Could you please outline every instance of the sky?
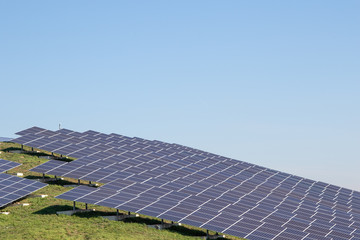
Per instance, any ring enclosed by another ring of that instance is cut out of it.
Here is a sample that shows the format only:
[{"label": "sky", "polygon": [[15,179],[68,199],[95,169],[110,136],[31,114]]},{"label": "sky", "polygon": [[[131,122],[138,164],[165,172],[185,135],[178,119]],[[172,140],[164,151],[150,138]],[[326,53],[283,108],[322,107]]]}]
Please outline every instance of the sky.
[{"label": "sky", "polygon": [[360,99],[360,0],[336,1],[331,0],[301,1],[288,0],[262,1],[227,0],[167,1],[89,1],[38,1],[0,0],[0,86],[1,100],[0,137],[15,137],[15,132],[34,126],[55,130],[60,126],[76,131],[94,130],[180,144],[304,177],[353,189],[360,190],[360,115],[359,111]]}]

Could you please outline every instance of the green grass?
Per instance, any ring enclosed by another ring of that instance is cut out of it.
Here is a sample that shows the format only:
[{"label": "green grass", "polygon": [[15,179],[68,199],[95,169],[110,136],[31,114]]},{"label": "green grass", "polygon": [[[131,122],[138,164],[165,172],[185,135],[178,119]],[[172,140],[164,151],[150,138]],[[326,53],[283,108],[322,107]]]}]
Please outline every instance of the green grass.
[{"label": "green grass", "polygon": [[[73,179],[66,178],[62,181],[54,182],[50,182],[48,186],[34,193],[34,195],[45,194],[50,196],[46,198],[30,197],[23,199],[17,202],[24,203],[30,203],[30,206],[10,206],[0,209],[0,211],[8,211],[11,215],[0,215],[0,239],[77,239],[102,239],[141,240],[188,240],[202,239],[200,236],[206,236],[205,231],[206,230],[186,225],[163,230],[158,230],[146,227],[147,224],[155,224],[160,223],[160,220],[152,217],[142,215],[138,218],[127,219],[123,221],[110,221],[99,216],[104,215],[115,215],[115,210],[110,208],[92,205],[88,208],[93,208],[97,211],[88,213],[77,213],[72,216],[56,215],[57,211],[72,209],[72,202],[54,198],[56,196],[71,189],[61,185],[78,182]],[[51,154],[47,152],[21,154],[6,152],[9,150],[21,149],[18,144],[10,143],[0,143],[0,158],[21,163],[22,165],[7,172],[10,173],[22,172],[25,178],[33,179],[42,177],[40,173],[29,172],[28,170],[48,160],[39,158],[39,156]],[[85,204],[77,203],[77,208],[85,208]],[[230,236],[225,239],[241,239]],[[32,150],[25,147],[24,150]]]}]

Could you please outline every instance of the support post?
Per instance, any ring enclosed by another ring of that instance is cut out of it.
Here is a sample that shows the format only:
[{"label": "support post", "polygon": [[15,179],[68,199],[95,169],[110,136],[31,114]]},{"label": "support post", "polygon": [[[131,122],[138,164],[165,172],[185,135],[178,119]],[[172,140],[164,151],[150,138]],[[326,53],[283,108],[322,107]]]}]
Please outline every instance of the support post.
[{"label": "support post", "polygon": [[78,185],[80,185],[80,179],[78,179]]},{"label": "support post", "polygon": [[117,219],[119,216],[119,209],[115,209],[117,210],[116,213]]},{"label": "support post", "polygon": [[90,182],[89,180],[89,185],[92,184],[91,180]]},{"label": "support post", "polygon": [[75,211],[76,206],[76,202],[74,200],[73,205],[73,211]]},{"label": "support post", "polygon": [[207,240],[209,237],[209,230],[208,229],[206,230]]},{"label": "support post", "polygon": [[42,176],[43,180],[45,179],[45,174],[44,172]]},{"label": "support post", "polygon": [[161,224],[164,224],[164,219],[161,219]]},{"label": "support post", "polygon": [[21,149],[23,152],[23,145],[21,143]]},{"label": "support post", "polygon": [[33,146],[31,151],[33,152],[34,150]]},{"label": "support post", "polygon": [[87,211],[88,207],[88,204],[86,202],[85,204],[85,208]]},{"label": "support post", "polygon": [[132,212],[128,211],[128,215],[131,215],[131,213]]}]

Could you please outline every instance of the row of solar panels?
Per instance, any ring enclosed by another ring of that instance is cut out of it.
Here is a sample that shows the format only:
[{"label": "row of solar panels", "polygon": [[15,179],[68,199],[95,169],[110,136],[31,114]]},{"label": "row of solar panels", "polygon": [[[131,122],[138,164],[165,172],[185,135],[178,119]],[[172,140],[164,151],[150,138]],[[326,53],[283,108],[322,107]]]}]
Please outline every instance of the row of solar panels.
[{"label": "row of solar panels", "polygon": [[33,192],[38,190],[46,186],[46,184],[31,180],[14,176],[7,174],[1,173],[1,172],[5,172],[11,169],[21,165],[21,164],[14,162],[1,159],[0,158],[0,208],[5,206],[32,193]]},{"label": "row of solar panels", "polygon": [[360,193],[332,185],[303,178],[179,145],[128,137],[116,134],[105,134],[93,131],[81,133],[63,129],[55,132],[35,127],[18,133],[23,136],[12,141],[25,145],[73,157],[78,159],[69,163],[53,160],[32,169],[32,171],[73,178],[107,183],[98,189],[83,187],[78,187],[57,197],[59,198],[88,203],[136,212],[200,227],[237,236],[256,240],[271,239],[360,239]]}]

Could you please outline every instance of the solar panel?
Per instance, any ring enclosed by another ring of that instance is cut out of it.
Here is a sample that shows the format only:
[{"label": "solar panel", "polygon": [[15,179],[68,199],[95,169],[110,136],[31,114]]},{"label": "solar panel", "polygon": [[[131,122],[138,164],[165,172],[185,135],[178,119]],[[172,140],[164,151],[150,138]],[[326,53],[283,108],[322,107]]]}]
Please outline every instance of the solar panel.
[{"label": "solar panel", "polygon": [[28,195],[33,192],[38,190],[46,186],[46,184],[39,182],[27,179],[21,178],[6,174],[0,174],[0,207],[6,206],[7,205],[11,203]]},{"label": "solar panel", "polygon": [[[96,189],[81,186],[58,196],[58,198],[100,205],[149,215],[250,239],[360,239],[360,193],[355,191],[273,170],[183,146],[138,138],[130,138],[115,134],[104,134],[90,130],[81,134],[70,131],[62,131],[68,136],[73,135],[73,143],[63,140],[69,144],[59,148],[57,144],[64,139],[57,139],[57,134],[50,137],[58,141],[46,145],[53,144],[54,151],[63,149],[70,156],[80,158],[69,163],[49,162],[32,169],[50,174],[106,183],[101,187]],[[13,141],[25,142],[30,145],[40,142],[41,133],[35,134],[30,133]]]},{"label": "solar panel", "polygon": [[47,185],[46,184],[35,181],[17,177],[7,174],[3,174],[2,172],[7,171],[11,169],[21,165],[22,164],[6,160],[0,159],[0,203],[0,208],[9,204],[19,199],[24,197],[29,194]]},{"label": "solar panel", "polygon": [[[58,196],[58,198],[89,203],[127,210],[205,228],[251,239],[280,239],[289,235],[292,228],[297,237],[311,236],[315,239],[351,239],[354,235],[355,227],[348,227],[356,224],[351,214],[344,212],[337,211],[329,207],[320,211],[318,206],[311,210],[311,215],[288,212],[284,206],[296,206],[296,208],[303,208],[303,213],[310,209],[310,205],[319,206],[316,198],[305,202],[295,198],[291,199],[283,195],[277,194],[282,200],[278,202],[262,202],[267,196],[260,198],[255,204],[251,203],[256,198],[255,191],[250,191],[251,199],[247,201],[245,197],[250,195],[244,195],[235,201],[224,198],[213,199],[200,193],[194,194],[184,193],[180,191],[173,191],[149,185],[119,179],[98,189],[88,190],[86,195],[76,194],[78,190],[74,189]],[[328,217],[330,221],[320,220],[315,215],[321,213],[323,218]],[[308,193],[319,185],[314,181],[313,187],[306,189]],[[338,198],[346,197],[338,192]],[[334,223],[338,215],[341,221]],[[299,184],[307,180],[301,179]],[[327,189],[323,186],[322,190]]]},{"label": "solar panel", "polygon": [[[34,140],[31,142],[31,146],[35,148],[39,148],[47,144],[49,144],[49,142],[52,142],[51,139],[50,139],[46,137],[42,137],[38,138]],[[24,139],[26,137],[25,135]]]},{"label": "solar panel", "polygon": [[[172,155],[175,151],[165,151],[154,153],[154,151],[158,151],[162,148],[156,148],[153,150],[143,150],[152,145],[146,144],[142,144],[143,149],[138,148],[140,145],[134,145],[134,141],[130,143],[135,146],[136,150],[131,151],[132,147],[128,145],[129,149],[108,147],[102,144],[94,144],[90,142],[85,142],[78,144],[71,144],[67,145],[64,143],[58,141],[54,141],[48,144],[45,144],[42,148],[48,151],[55,151],[54,148],[58,148],[56,153],[72,156],[89,156],[86,158],[82,158],[83,165],[89,164],[93,164],[99,167],[109,167],[109,162],[122,162],[121,166],[112,166],[121,171],[125,169],[124,166],[131,167],[129,171],[135,174],[136,173],[144,171],[134,165],[141,164],[152,159],[168,156],[164,154]],[[51,172],[55,175],[67,174],[61,168],[57,168]],[[68,171],[72,171],[80,167],[68,162]],[[30,145],[35,144],[34,147],[40,141],[45,138],[40,138],[42,139],[30,140]],[[72,174],[75,178],[93,181],[96,179],[84,179],[82,175],[76,175]],[[127,159],[132,159],[128,163],[124,162]],[[154,167],[158,167],[158,162],[152,166]],[[74,162],[80,163],[80,159]],[[183,151],[180,149],[175,149],[178,151]],[[37,167],[33,170],[39,170]],[[105,175],[100,178],[106,177]],[[66,147],[60,147],[64,145]],[[162,162],[166,164],[166,161]],[[46,170],[50,170],[48,167]],[[96,163],[92,162],[96,161]],[[88,146],[90,147],[83,147]]]},{"label": "solar panel", "polygon": [[21,165],[20,163],[16,163],[16,162],[9,161],[2,159],[0,159],[0,173],[3,172],[7,171],[11,169]]},{"label": "solar panel", "polygon": [[41,132],[46,130],[47,129],[40,128],[35,126],[18,132],[16,133],[15,134],[22,136],[29,134],[33,134]]},{"label": "solar panel", "polygon": [[30,142],[35,140],[39,138],[39,137],[31,133],[29,133],[29,134],[21,136],[22,137],[16,138],[16,143],[23,144],[30,143]]},{"label": "solar panel", "polygon": [[55,132],[65,134],[67,135],[70,134],[75,133],[74,131],[68,129],[62,128],[64,129],[60,129]]},{"label": "solar panel", "polygon": [[45,131],[40,131],[36,133],[35,134],[35,135],[40,136],[50,137],[58,134],[53,131],[47,130],[43,130]]},{"label": "solar panel", "polygon": [[50,160],[46,162],[31,169],[29,170],[31,171],[43,173],[47,173],[50,170],[55,169],[67,163],[63,161],[54,160]]},{"label": "solar panel", "polygon": [[0,142],[11,142],[12,140],[12,138],[4,137],[0,137]]}]

